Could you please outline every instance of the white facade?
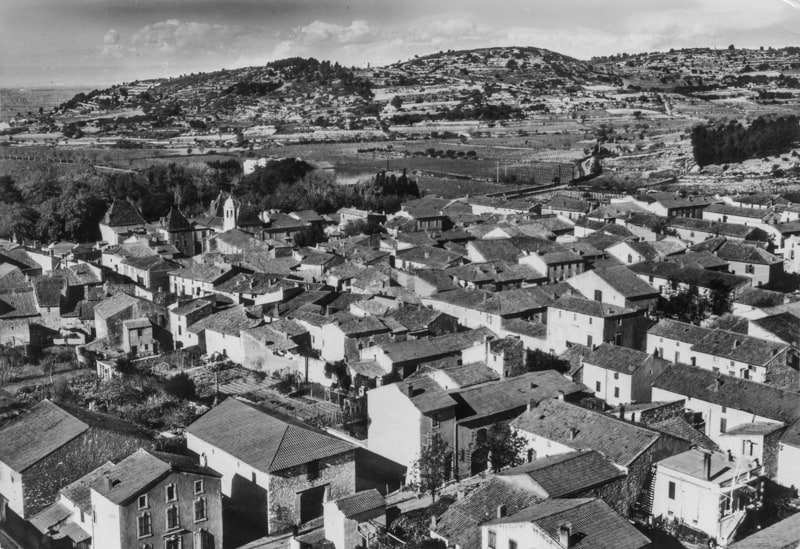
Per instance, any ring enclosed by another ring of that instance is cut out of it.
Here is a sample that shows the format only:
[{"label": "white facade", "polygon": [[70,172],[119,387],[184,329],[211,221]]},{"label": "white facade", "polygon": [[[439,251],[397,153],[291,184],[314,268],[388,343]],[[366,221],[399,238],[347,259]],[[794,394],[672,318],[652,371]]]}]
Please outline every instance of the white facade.
[{"label": "white facade", "polygon": [[91,499],[94,517],[93,518],[93,528],[89,531],[92,535],[92,539],[93,547],[97,549],[128,549],[122,547],[123,535],[121,528],[123,521],[121,515],[122,508],[92,489],[91,492]]},{"label": "white facade", "polygon": [[421,413],[397,384],[390,384],[373,389],[367,392],[367,397],[369,414],[368,449],[407,467],[410,472],[415,462],[419,458],[421,450],[421,440],[420,436],[423,417]]},{"label": "white facade", "polygon": [[200,457],[200,464],[209,467],[221,475],[221,490],[223,495],[231,498],[233,481],[236,475],[254,483],[266,491],[269,489],[270,477],[268,473],[256,469],[223,450],[199,438],[187,430],[187,448]]},{"label": "white facade", "polygon": [[595,396],[603,400],[612,407],[633,402],[632,391],[632,375],[624,374],[583,362],[582,383],[594,392]]},{"label": "white facade", "polygon": [[20,517],[25,517],[24,510],[23,488],[22,475],[12,469],[4,463],[0,461],[0,493],[8,502],[8,507]]},{"label": "white facade", "polygon": [[774,480],[783,486],[790,487],[800,488],[800,467],[797,466],[800,462],[800,448],[780,441],[779,445],[777,471],[777,474]]}]

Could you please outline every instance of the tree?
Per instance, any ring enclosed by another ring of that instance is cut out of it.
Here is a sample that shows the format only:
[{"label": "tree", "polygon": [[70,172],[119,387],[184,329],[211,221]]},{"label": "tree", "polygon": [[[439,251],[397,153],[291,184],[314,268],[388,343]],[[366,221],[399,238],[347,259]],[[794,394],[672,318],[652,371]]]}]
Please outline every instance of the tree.
[{"label": "tree", "polygon": [[525,439],[517,431],[512,429],[508,424],[499,423],[492,426],[488,431],[486,437],[477,450],[487,453],[489,464],[494,472],[498,472],[505,467],[513,467],[524,463],[524,454],[527,444]]},{"label": "tree", "polygon": [[398,96],[396,95],[392,98],[391,103],[392,107],[399,110],[403,104],[402,99]]},{"label": "tree", "polygon": [[167,380],[164,385],[164,389],[166,393],[176,398],[183,400],[190,400],[196,398],[196,389],[194,381],[184,372],[180,372]]},{"label": "tree", "polygon": [[452,452],[449,446],[443,439],[440,434],[436,433],[431,438],[429,444],[423,447],[419,459],[413,464],[413,471],[416,481],[418,491],[422,493],[429,492],[434,500],[440,489],[449,478],[451,469]]},{"label": "tree", "polygon": [[19,351],[13,347],[9,346],[0,346],[0,388],[13,377],[14,369],[21,366],[24,362],[23,358]]},{"label": "tree", "polygon": [[540,350],[536,349],[528,352],[527,361],[528,371],[532,371],[555,370],[562,373],[568,372],[570,369],[570,363],[561,359],[556,356]]}]

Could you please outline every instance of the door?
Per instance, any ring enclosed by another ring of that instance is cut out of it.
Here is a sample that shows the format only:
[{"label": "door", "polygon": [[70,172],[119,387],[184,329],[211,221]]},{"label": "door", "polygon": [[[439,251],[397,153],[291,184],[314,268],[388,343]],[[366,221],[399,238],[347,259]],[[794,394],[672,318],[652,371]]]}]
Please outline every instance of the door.
[{"label": "door", "polygon": [[304,491],[299,494],[300,518],[300,523],[305,523],[315,518],[322,516],[323,512],[323,505],[325,501],[325,496],[327,485],[316,487]]}]

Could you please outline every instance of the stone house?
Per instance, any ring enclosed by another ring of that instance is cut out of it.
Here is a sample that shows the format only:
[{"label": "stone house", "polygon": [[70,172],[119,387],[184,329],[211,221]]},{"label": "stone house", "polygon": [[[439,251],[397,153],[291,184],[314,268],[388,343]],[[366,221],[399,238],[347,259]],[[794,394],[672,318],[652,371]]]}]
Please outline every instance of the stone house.
[{"label": "stone house", "polygon": [[187,430],[187,447],[199,456],[200,462],[221,474],[221,492],[246,516],[256,524],[265,526],[266,533],[276,534],[288,531],[292,526],[307,522],[323,515],[324,503],[353,494],[356,490],[356,469],[355,446],[297,420],[263,410],[234,398],[228,398],[189,426]]},{"label": "stone house", "polygon": [[113,417],[45,400],[11,423],[0,429],[0,498],[0,510],[12,512],[22,519],[27,519],[54,502],[59,490],[109,460],[125,457],[140,447],[150,445],[150,438],[134,425]]},{"label": "stone house", "polygon": [[583,358],[582,382],[599,398],[606,402],[609,406],[616,406],[620,404],[650,402],[652,383],[668,366],[670,362],[641,351],[604,343]]}]

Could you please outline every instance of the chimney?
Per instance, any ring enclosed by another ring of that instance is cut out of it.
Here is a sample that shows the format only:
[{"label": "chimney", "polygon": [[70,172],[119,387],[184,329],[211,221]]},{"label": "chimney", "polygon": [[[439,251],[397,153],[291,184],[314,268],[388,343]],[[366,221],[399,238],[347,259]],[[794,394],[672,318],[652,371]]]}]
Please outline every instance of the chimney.
[{"label": "chimney", "polygon": [[527,411],[531,411],[536,405],[535,401],[533,399],[529,399],[527,405]]},{"label": "chimney", "polygon": [[435,514],[430,517],[430,530],[435,531],[437,527],[438,520]]},{"label": "chimney", "polygon": [[708,481],[711,477],[711,454],[705,451],[704,456],[704,467],[705,477]]},{"label": "chimney", "polygon": [[506,516],[506,504],[502,504],[497,507],[497,518],[502,518]]},{"label": "chimney", "polygon": [[625,406],[622,404],[620,404],[619,409],[619,417],[621,420],[625,420]]},{"label": "chimney", "polygon": [[570,545],[570,538],[572,531],[571,523],[567,522],[559,526],[558,534],[559,538],[559,545],[565,549],[569,549]]},{"label": "chimney", "polygon": [[563,390],[559,390],[558,393],[558,400],[564,401],[565,397],[565,394]]},{"label": "chimney", "polygon": [[112,489],[114,485],[114,480],[109,477],[107,477],[105,478],[106,482],[106,487],[109,491],[110,490]]},{"label": "chimney", "polygon": [[408,397],[412,397],[413,395],[413,384],[409,383],[407,386],[407,391]]},{"label": "chimney", "polygon": [[734,457],[730,449],[728,449],[727,452],[728,456],[728,460],[729,462],[733,462],[734,461]]},{"label": "chimney", "polygon": [[569,431],[569,436],[571,441],[575,439],[577,435],[578,431],[579,430],[575,427],[571,427]]}]

